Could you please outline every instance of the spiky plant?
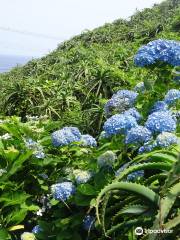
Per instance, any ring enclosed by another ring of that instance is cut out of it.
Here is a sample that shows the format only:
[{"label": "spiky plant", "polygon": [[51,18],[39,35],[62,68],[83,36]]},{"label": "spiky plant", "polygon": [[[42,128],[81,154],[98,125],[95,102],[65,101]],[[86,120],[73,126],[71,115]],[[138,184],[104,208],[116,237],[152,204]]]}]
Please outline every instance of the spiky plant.
[{"label": "spiky plant", "polygon": [[[108,185],[102,190],[97,198],[96,210],[97,218],[103,229],[104,235],[101,239],[108,237],[112,237],[112,239],[137,239],[128,237],[134,234],[134,229],[139,226],[143,227],[144,229],[157,230],[172,230],[173,234],[170,235],[169,239],[175,238],[177,235],[177,231],[180,220],[180,216],[176,206],[180,191],[179,173],[180,171],[180,158],[178,155],[178,151],[174,150],[173,152],[156,152],[144,155],[135,159],[138,163],[134,166],[131,165],[118,176],[112,183]],[[124,180],[127,175],[138,170],[145,170],[145,178],[136,182],[128,182]],[[154,240],[157,239],[167,239],[168,234],[148,234],[148,230],[145,230],[145,234],[142,239]],[[151,175],[147,175],[150,170]]]}]

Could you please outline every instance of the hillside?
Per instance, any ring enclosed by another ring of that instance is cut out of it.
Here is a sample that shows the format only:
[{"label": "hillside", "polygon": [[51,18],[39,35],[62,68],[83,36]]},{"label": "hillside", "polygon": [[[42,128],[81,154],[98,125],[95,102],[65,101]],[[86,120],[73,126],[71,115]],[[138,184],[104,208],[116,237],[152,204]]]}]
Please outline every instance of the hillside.
[{"label": "hillside", "polygon": [[38,115],[45,114],[49,115],[56,120],[60,120],[61,125],[69,124],[78,125],[81,129],[85,129],[93,134],[101,129],[101,123],[104,117],[103,112],[103,105],[107,98],[110,97],[115,90],[123,88],[131,88],[138,82],[146,80],[148,75],[148,80],[157,79],[158,75],[147,70],[135,67],[133,63],[133,57],[138,48],[142,45],[154,39],[161,38],[179,40],[180,22],[180,0],[168,0],[159,5],[155,5],[152,9],[146,9],[133,15],[129,21],[120,19],[110,24],[105,25],[92,31],[85,32],[63,43],[52,53],[38,60],[31,61],[23,67],[18,67],[14,69],[9,73],[0,75],[0,85],[2,92],[0,99],[0,113],[8,115],[20,115],[24,121],[27,115]]},{"label": "hillside", "polygon": [[75,37],[68,41],[61,44],[55,51],[39,60],[34,60],[22,67],[14,68],[11,72],[0,75],[0,189],[0,240],[107,240],[179,240],[180,211],[179,204],[180,184],[179,180],[180,166],[180,92],[179,88],[180,78],[180,0],[169,0],[161,4],[137,13],[128,21],[120,20]]}]

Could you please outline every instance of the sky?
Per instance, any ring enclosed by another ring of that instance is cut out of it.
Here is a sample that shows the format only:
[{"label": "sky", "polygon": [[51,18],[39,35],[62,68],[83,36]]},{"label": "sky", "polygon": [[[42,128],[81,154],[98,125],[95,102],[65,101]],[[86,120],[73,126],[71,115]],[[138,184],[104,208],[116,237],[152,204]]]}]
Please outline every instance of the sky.
[{"label": "sky", "polygon": [[0,0],[0,55],[17,55],[39,57],[49,53],[51,51],[56,48],[59,43],[72,37],[86,30],[91,30],[106,23],[109,23],[119,18],[128,18],[137,10],[135,9],[141,10],[147,7],[153,6],[153,4],[162,2],[162,0]]}]

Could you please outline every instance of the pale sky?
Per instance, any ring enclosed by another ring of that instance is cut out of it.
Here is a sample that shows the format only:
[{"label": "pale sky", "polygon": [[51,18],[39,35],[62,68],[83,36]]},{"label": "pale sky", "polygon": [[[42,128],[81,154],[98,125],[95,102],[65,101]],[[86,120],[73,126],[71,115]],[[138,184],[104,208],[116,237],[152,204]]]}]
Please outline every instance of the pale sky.
[{"label": "pale sky", "polygon": [[[153,6],[153,4],[162,2],[162,0],[0,0],[0,54],[32,56],[36,57],[44,55],[56,48],[58,44],[64,40],[67,40],[71,37],[78,34],[87,29],[91,30],[106,23],[109,23],[119,18],[127,18],[133,14],[137,9],[140,10],[144,8]],[[25,35],[21,33],[25,31]],[[31,33],[34,34],[32,37]]]}]

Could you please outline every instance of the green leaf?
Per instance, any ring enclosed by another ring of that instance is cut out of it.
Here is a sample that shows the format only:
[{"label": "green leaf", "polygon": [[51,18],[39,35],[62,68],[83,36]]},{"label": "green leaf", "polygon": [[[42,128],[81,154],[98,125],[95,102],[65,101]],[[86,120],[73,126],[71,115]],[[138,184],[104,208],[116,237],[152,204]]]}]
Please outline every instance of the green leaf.
[{"label": "green leaf", "polygon": [[0,229],[0,239],[4,240],[8,240],[12,238],[10,237],[7,230],[5,229]]},{"label": "green leaf", "polygon": [[159,160],[158,159],[162,161],[163,162],[168,162],[172,163],[177,161],[177,157],[173,156],[169,154],[161,153],[155,153],[151,156],[153,160],[155,159]]},{"label": "green leaf", "polygon": [[119,213],[122,214],[141,214],[147,211],[148,209],[148,207],[147,206],[137,205],[130,205],[132,206],[128,206],[122,209]]},{"label": "green leaf", "polygon": [[180,213],[178,216],[174,218],[169,220],[164,226],[165,229],[171,229],[175,227],[180,224]]},{"label": "green leaf", "polygon": [[24,203],[30,196],[30,195],[25,193],[25,192],[18,191],[16,192],[5,192],[5,193],[1,195],[0,200],[0,202],[3,202],[3,207],[11,206],[15,205],[19,205],[24,204]]},{"label": "green leaf", "polygon": [[6,179],[7,178],[14,174],[19,170],[22,168],[23,163],[27,160],[29,159],[32,154],[32,151],[28,151],[20,155],[18,159],[16,159],[15,163],[14,161],[12,165],[8,166],[9,169],[6,175],[4,175]]},{"label": "green leaf", "polygon": [[91,199],[92,199],[91,196],[83,195],[79,193],[76,193],[75,197],[74,200],[75,198],[75,203],[79,206],[89,206]]},{"label": "green leaf", "polygon": [[19,151],[13,147],[11,147],[6,150],[4,150],[4,157],[8,160],[10,160],[10,162],[14,161],[19,155]]},{"label": "green leaf", "polygon": [[94,187],[89,184],[80,184],[77,188],[78,191],[84,195],[90,195],[91,196],[92,195],[96,195],[96,191]]},{"label": "green leaf", "polygon": [[1,151],[4,150],[4,146],[2,140],[0,138],[0,149]]},{"label": "green leaf", "polygon": [[12,223],[17,224],[21,223],[23,221],[27,214],[27,210],[25,209],[21,209],[17,208],[17,209],[13,211],[8,215],[7,214],[6,220],[8,223]]},{"label": "green leaf", "polygon": [[152,90],[153,86],[152,82],[146,79],[144,79],[144,84],[146,89],[148,90]]},{"label": "green leaf", "polygon": [[117,180],[119,181],[121,180],[130,173],[135,171],[149,169],[154,169],[170,171],[171,167],[172,166],[168,163],[158,163],[160,162],[156,163],[152,162],[153,163],[145,163],[139,164],[132,166],[130,166],[119,174],[120,175],[116,178],[116,182]]},{"label": "green leaf", "polygon": [[114,190],[123,190],[137,194],[141,196],[142,197],[144,197],[155,204],[157,207],[159,203],[159,195],[154,192],[150,189],[149,188],[139,184],[127,182],[117,182],[108,185],[102,190],[98,196],[97,201],[96,210],[96,214],[99,222],[100,224],[99,213],[99,207],[100,201],[103,196],[104,195],[108,192]]}]

